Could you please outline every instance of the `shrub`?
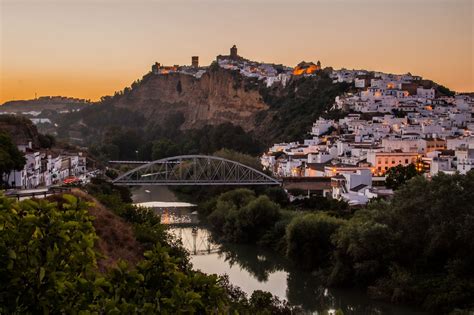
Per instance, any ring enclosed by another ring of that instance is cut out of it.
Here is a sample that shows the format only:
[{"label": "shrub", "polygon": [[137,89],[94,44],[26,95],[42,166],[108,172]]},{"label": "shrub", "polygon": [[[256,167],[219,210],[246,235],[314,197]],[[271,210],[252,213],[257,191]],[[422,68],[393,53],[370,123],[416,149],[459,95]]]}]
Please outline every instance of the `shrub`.
[{"label": "shrub", "polygon": [[87,287],[93,270],[96,266],[96,252],[93,247],[96,237],[92,223],[92,217],[86,212],[87,205],[72,195],[63,195],[64,200],[59,208],[56,203],[52,203],[46,200],[14,202],[0,195],[0,260],[0,313],[42,313],[52,309],[60,313],[70,313],[87,306],[89,296],[83,292]]},{"label": "shrub", "polygon": [[303,268],[309,270],[328,265],[330,261],[332,250],[335,248],[331,241],[332,236],[345,222],[344,220],[335,218],[322,213],[310,214],[295,217],[288,226],[286,230],[287,249],[286,256]]},{"label": "shrub", "polygon": [[245,243],[258,241],[280,218],[280,210],[279,206],[264,195],[257,197],[253,191],[246,189],[237,189],[223,194],[218,197],[214,210],[208,217],[208,220],[214,230],[224,237],[228,241]]}]

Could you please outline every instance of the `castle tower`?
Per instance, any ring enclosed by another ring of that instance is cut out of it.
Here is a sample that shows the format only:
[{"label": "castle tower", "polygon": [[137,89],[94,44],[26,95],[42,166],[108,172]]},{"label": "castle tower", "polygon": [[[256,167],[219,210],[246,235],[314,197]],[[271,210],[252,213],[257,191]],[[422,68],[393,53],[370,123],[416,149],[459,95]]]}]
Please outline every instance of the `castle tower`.
[{"label": "castle tower", "polygon": [[236,59],[238,58],[237,49],[236,45],[233,45],[230,49],[230,55],[231,59]]},{"label": "castle tower", "polygon": [[152,72],[155,74],[158,74],[160,66],[161,66],[160,63],[156,62],[155,63],[154,65],[153,63],[151,70],[152,68]]},{"label": "castle tower", "polygon": [[198,68],[199,66],[199,57],[197,56],[193,56],[191,57],[192,59],[192,67]]}]

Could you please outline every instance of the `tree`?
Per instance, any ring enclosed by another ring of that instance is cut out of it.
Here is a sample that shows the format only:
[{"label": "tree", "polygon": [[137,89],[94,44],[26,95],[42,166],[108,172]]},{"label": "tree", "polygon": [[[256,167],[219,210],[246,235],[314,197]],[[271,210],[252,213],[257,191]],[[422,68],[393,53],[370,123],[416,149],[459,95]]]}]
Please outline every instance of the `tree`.
[{"label": "tree", "polygon": [[38,137],[39,143],[41,148],[50,148],[54,146],[56,142],[54,136],[53,136],[49,134],[43,135],[44,134],[39,134]]},{"label": "tree", "polygon": [[[0,292],[0,314],[70,313],[119,314],[202,314],[245,313],[249,310],[257,314],[261,309],[270,314],[292,314],[292,308],[267,293],[259,291],[249,299],[237,288],[231,286],[227,279],[193,270],[185,257],[165,239],[167,233],[152,210],[130,208],[121,217],[129,223],[134,223],[135,231],[144,228],[158,236],[148,250],[143,253],[143,260],[131,267],[121,260],[115,266],[102,272],[97,269],[98,248],[96,243],[97,237],[93,224],[94,219],[87,209],[92,205],[79,198],[71,195],[54,196],[54,203],[46,199],[17,202],[0,195]],[[108,182],[93,188],[98,192],[114,190]]]},{"label": "tree", "polygon": [[256,157],[229,149],[223,149],[216,151],[213,155],[215,156],[230,160],[235,161],[248,166],[257,170],[262,170],[262,166],[260,162]]},{"label": "tree", "polygon": [[245,243],[258,241],[265,233],[271,229],[280,218],[280,209],[279,205],[271,201],[267,196],[263,195],[256,197],[253,191],[246,189],[237,189],[220,195],[217,199],[213,210],[208,219],[214,229],[227,240],[234,242]]},{"label": "tree", "polygon": [[449,312],[455,307],[470,307],[474,298],[474,272],[472,268],[474,264],[474,205],[474,170],[464,175],[448,175],[440,173],[429,180],[420,176],[415,177],[399,188],[390,202],[382,201],[373,203],[365,210],[360,210],[333,236],[333,242],[336,247],[330,281],[334,283],[349,282],[369,285],[374,295],[387,298],[395,302],[408,302],[421,304],[427,309],[439,312]]},{"label": "tree", "polygon": [[92,218],[87,212],[85,203],[70,195],[65,195],[61,205],[42,200],[35,201],[29,200],[17,204],[0,195],[0,225],[4,227],[0,232],[0,291],[0,313],[43,313],[52,309],[60,313],[69,313],[86,306],[88,297],[81,289],[87,287],[86,283],[90,281],[89,275],[96,264],[96,252],[94,248],[94,243],[97,238],[92,223]]},{"label": "tree", "polygon": [[280,205],[281,206],[286,206],[289,204],[289,200],[288,195],[282,187],[270,187],[266,189],[264,193],[274,202]]},{"label": "tree", "polygon": [[322,213],[310,214],[298,216],[293,219],[287,227],[286,234],[287,247],[286,256],[306,270],[311,270],[329,264],[332,251],[334,247],[331,241],[332,235],[344,224],[344,220],[332,217]]},{"label": "tree", "polygon": [[15,170],[20,170],[25,166],[26,161],[23,155],[12,141],[9,135],[4,133],[0,133],[0,187],[4,182],[4,177],[12,171]]},{"label": "tree", "polygon": [[[347,221],[335,234],[332,241],[336,248],[335,252],[336,262],[329,278],[329,283],[334,284],[350,283],[367,284],[376,279],[382,274],[387,271],[390,264],[390,260],[393,256],[395,248],[394,241],[394,231],[386,224],[380,222],[381,213],[373,208],[371,209],[363,209],[356,212],[353,218]],[[382,203],[377,206],[381,207]]]},{"label": "tree", "polygon": [[168,139],[163,138],[157,141],[153,142],[152,151],[152,157],[154,160],[163,159],[161,158],[171,157],[176,155],[179,154],[179,149],[177,145],[175,143]]},{"label": "tree", "polygon": [[235,229],[239,233],[235,233],[235,238],[244,242],[256,242],[261,238],[266,231],[270,230],[279,219],[280,217],[280,208],[277,204],[273,202],[265,195],[262,195],[251,201],[248,204],[241,208],[238,214]]},{"label": "tree", "polygon": [[404,184],[410,179],[418,175],[422,174],[421,170],[417,169],[416,165],[412,163],[406,166],[398,165],[387,170],[386,185],[388,188],[397,189]]}]

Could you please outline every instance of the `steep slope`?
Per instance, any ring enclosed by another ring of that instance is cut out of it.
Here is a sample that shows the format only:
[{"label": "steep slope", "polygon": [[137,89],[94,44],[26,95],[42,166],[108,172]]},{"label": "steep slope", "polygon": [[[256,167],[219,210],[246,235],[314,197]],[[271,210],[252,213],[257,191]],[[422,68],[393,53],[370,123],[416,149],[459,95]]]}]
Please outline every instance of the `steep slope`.
[{"label": "steep slope", "polygon": [[144,250],[142,246],[136,239],[131,225],[103,205],[95,198],[79,189],[73,189],[72,194],[91,203],[89,209],[89,213],[95,217],[93,224],[99,238],[96,244],[97,248],[103,256],[98,261],[99,268],[103,271],[106,267],[115,266],[119,260],[124,260],[132,264],[136,263],[144,257],[142,255]]},{"label": "steep slope", "polygon": [[179,73],[172,73],[165,75],[156,75],[149,73],[137,84],[133,84],[131,89],[125,89],[122,95],[116,95],[110,102],[115,106],[138,111],[158,122],[163,122],[166,117],[173,113],[179,112],[184,115],[184,122],[181,128],[186,129],[200,128],[205,125],[216,125],[227,122],[242,126],[246,130],[251,130],[255,128],[254,118],[255,114],[270,107],[264,103],[258,88],[260,83],[243,77],[234,71],[224,69],[216,67],[209,70],[199,78],[190,75]]},{"label": "steep slope", "polygon": [[113,96],[103,97],[100,103],[88,107],[80,111],[61,116],[57,135],[67,141],[73,139],[83,146],[88,146],[93,154],[105,160],[116,159],[137,159],[149,160],[171,155],[200,153],[209,154],[224,148],[255,155],[273,142],[302,139],[310,129],[312,122],[332,106],[335,97],[345,92],[348,88],[348,84],[334,84],[329,76],[330,68],[319,71],[312,76],[293,76],[284,86],[281,82],[268,87],[263,80],[243,75],[238,71],[212,66],[199,78],[185,73],[149,74]]}]

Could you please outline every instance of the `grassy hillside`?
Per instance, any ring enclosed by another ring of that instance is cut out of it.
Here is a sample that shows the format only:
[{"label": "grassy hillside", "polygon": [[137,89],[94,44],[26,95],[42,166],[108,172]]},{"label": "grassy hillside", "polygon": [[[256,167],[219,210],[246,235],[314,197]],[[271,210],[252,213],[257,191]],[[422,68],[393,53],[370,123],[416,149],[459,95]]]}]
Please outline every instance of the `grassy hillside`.
[{"label": "grassy hillside", "polygon": [[260,112],[259,117],[258,132],[267,144],[280,141],[293,141],[302,139],[310,130],[313,122],[330,108],[333,104],[336,96],[341,95],[349,89],[350,85],[345,83],[332,84],[332,80],[326,72],[320,71],[317,76],[309,77],[297,77],[291,80],[287,86],[282,90],[274,89],[260,89],[265,102],[272,107],[266,112]]}]

